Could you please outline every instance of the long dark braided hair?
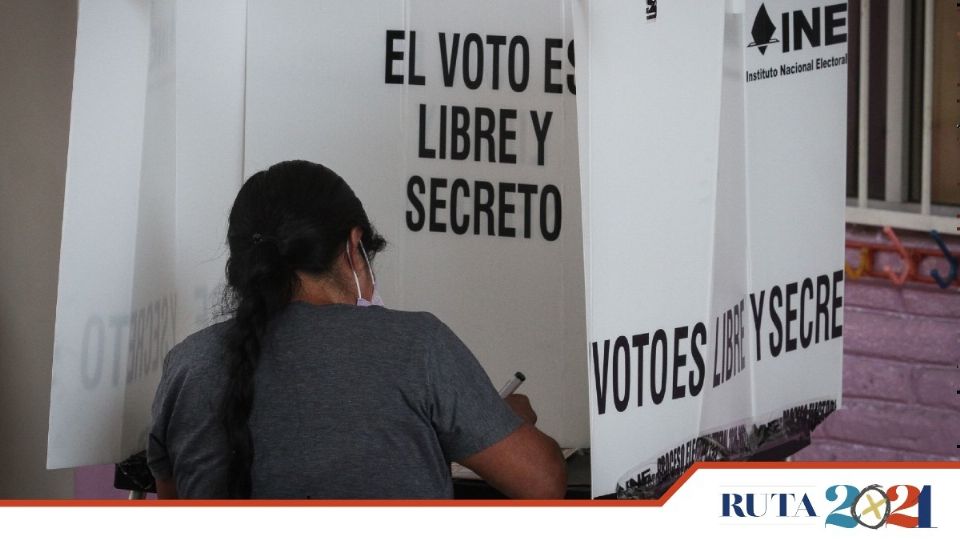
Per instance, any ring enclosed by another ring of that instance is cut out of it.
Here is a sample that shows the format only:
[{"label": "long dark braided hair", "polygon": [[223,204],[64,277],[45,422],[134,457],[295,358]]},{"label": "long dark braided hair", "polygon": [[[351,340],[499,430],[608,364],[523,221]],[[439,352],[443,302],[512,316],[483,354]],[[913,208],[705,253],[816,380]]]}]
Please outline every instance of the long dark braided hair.
[{"label": "long dark braided hair", "polygon": [[225,290],[226,308],[234,314],[226,336],[225,357],[229,377],[222,404],[222,417],[230,450],[228,475],[228,494],[234,498],[249,498],[251,493],[251,469],[254,453],[249,423],[254,397],[254,378],[264,334],[271,319],[288,305],[299,284],[298,271],[319,276],[327,273],[344,247],[353,227],[362,228],[362,242],[370,258],[383,249],[387,243],[372,227],[360,201],[342,178],[325,166],[305,161],[288,161],[279,163],[250,177],[240,189],[230,213],[227,237],[230,253],[226,268],[227,286]]}]

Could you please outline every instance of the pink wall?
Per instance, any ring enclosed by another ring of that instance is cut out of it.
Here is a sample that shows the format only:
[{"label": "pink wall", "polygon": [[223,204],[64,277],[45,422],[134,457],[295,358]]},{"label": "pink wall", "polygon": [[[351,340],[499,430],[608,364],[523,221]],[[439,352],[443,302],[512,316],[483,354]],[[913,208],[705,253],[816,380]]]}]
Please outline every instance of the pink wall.
[{"label": "pink wall", "polygon": [[[795,455],[795,460],[960,460],[960,293],[956,283],[946,290],[931,284],[908,283],[898,287],[887,279],[866,277],[856,280],[849,278],[845,281],[843,406],[814,431],[812,445]],[[905,247],[936,248],[929,234],[897,232]],[[876,228],[848,227],[847,238],[876,242],[888,242]],[[953,254],[960,257],[960,238],[943,236]],[[848,249],[848,262],[857,265],[858,253]],[[943,276],[947,266],[938,264]]]},{"label": "pink wall", "polygon": [[127,499],[128,493],[113,488],[114,464],[83,467],[74,468],[74,499]]}]

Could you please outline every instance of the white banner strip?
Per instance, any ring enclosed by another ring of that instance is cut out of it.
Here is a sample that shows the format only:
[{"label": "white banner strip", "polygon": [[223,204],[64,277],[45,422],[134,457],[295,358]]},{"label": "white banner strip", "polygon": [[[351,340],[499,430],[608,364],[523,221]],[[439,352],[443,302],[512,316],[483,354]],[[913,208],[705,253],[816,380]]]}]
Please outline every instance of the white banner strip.
[{"label": "white banner strip", "polygon": [[9,530],[43,536],[72,535],[78,530],[98,530],[97,538],[162,538],[170,535],[169,523],[192,534],[252,538],[301,535],[305,530],[318,530],[325,534],[382,535],[394,538],[463,538],[520,537],[595,538],[607,536],[698,533],[743,538],[807,538],[821,533],[847,535],[875,528],[883,529],[883,537],[958,537],[960,514],[952,510],[960,498],[960,463],[796,463],[754,464],[734,463],[696,465],[667,501],[566,501],[557,503],[481,501],[409,502],[377,502],[373,503],[302,501],[288,503],[247,501],[244,505],[168,501],[106,502],[32,502],[0,507],[0,516]]}]

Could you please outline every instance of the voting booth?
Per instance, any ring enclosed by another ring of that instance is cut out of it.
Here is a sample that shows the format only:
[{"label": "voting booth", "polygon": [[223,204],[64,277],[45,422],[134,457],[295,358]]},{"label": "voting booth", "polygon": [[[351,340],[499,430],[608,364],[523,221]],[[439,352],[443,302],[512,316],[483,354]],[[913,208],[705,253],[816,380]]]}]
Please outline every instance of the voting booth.
[{"label": "voting booth", "polygon": [[592,496],[651,497],[697,460],[742,459],[810,430],[839,405],[842,355],[844,122],[846,86],[846,4],[783,0],[710,2],[538,0],[528,2],[284,0],[210,1],[80,0],[51,400],[48,468],[118,462],[145,448],[151,402],[166,352],[184,337],[217,320],[223,277],[227,212],[244,178],[279,161],[300,158],[325,164],[350,183],[390,247],[376,261],[378,284],[388,308],[434,312],[468,344],[496,386],[521,370],[528,378],[522,389],[539,413],[538,427],[567,448],[590,448]]},{"label": "voting booth", "polygon": [[844,179],[845,169],[846,3],[825,6],[817,2],[675,2],[654,10],[632,2],[578,2],[578,112],[583,210],[593,493],[648,497],[658,494],[695,461],[749,458],[761,449],[809,432],[838,406],[841,395]]}]

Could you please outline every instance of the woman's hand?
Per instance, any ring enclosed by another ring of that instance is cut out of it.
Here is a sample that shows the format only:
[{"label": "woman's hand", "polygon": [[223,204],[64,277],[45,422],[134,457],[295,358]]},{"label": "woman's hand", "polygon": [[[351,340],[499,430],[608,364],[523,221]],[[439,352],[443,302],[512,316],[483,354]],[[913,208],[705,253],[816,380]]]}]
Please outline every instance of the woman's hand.
[{"label": "woman's hand", "polygon": [[504,398],[504,400],[511,409],[526,422],[532,425],[536,424],[538,418],[531,405],[527,396],[522,394],[512,394]]}]

